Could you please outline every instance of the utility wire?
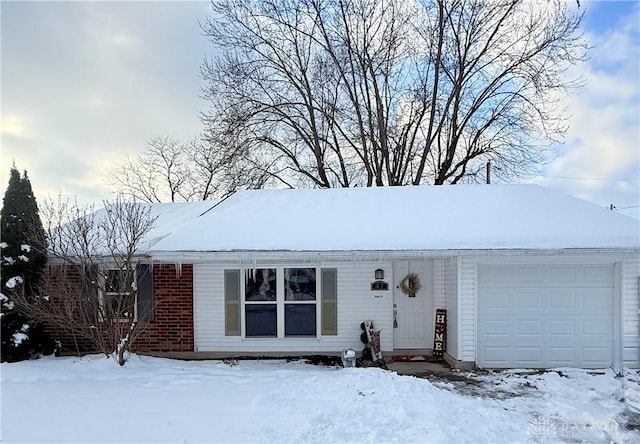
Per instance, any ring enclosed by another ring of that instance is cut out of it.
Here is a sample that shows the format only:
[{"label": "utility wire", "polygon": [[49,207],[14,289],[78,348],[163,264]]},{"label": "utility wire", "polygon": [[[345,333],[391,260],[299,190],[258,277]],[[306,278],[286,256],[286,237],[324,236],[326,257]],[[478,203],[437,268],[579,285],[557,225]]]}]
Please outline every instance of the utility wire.
[{"label": "utility wire", "polygon": [[618,208],[619,207],[614,207],[614,210],[617,211],[623,210],[636,208],[640,207],[640,205],[635,205],[633,206],[622,207]]},{"label": "utility wire", "polygon": [[640,181],[640,177],[632,178],[606,178],[584,177],[564,176],[544,175],[539,174],[536,176],[543,177],[561,179],[587,180],[613,181]]}]

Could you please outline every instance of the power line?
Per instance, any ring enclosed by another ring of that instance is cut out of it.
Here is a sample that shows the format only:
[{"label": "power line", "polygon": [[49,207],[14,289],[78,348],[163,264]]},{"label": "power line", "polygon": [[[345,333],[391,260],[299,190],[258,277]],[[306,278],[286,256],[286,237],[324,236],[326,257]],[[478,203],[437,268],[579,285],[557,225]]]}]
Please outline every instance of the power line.
[{"label": "power line", "polygon": [[621,207],[619,208],[614,206],[614,210],[617,211],[625,210],[628,209],[639,208],[640,206],[640,205],[635,205],[633,206]]},{"label": "power line", "polygon": [[581,180],[588,180],[611,181],[640,181],[640,177],[632,178],[606,178],[586,177],[566,176],[544,175],[538,174],[539,177],[543,177],[560,179]]}]

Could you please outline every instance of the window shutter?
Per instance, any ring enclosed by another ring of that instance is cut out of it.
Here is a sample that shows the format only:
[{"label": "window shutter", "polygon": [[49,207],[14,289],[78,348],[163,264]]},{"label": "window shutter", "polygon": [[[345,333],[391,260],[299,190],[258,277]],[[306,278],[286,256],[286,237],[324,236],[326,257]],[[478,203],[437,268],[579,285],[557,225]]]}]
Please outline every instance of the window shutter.
[{"label": "window shutter", "polygon": [[81,277],[82,307],[83,315],[87,320],[95,319],[100,310],[101,279],[98,265],[94,264],[90,264],[85,267]]},{"label": "window shutter", "polygon": [[241,323],[240,276],[240,270],[224,270],[224,277],[225,311],[225,336],[240,336],[241,332]]},{"label": "window shutter", "polygon": [[137,264],[136,269],[137,306],[137,321],[148,322],[153,320],[154,309],[153,290],[153,285],[152,270],[150,264]]},{"label": "window shutter", "polygon": [[84,274],[82,282],[82,293],[93,300],[97,300],[100,289],[100,277],[99,268],[96,264],[92,264],[87,266],[84,270]]},{"label": "window shutter", "polygon": [[337,268],[322,268],[321,273],[321,335],[337,335]]}]

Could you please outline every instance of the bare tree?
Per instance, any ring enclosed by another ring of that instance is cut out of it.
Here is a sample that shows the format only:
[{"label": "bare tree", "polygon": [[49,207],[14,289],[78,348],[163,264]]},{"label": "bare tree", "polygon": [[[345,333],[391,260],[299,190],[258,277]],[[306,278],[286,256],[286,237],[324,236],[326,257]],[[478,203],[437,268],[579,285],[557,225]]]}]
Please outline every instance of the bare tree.
[{"label": "bare tree", "polygon": [[[212,134],[210,130],[204,137],[185,142],[169,137],[156,137],[149,142],[149,148],[141,154],[132,158],[126,155],[113,167],[106,172],[108,181],[121,193],[139,201],[152,203],[200,200],[224,197],[240,188],[261,188],[269,177],[254,168],[244,168],[244,157],[239,154],[242,149],[222,133]],[[224,149],[219,149],[223,144],[230,144]]]},{"label": "bare tree", "polygon": [[41,296],[36,298],[24,298],[18,288],[11,296],[19,311],[30,318],[43,323],[55,334],[73,340],[79,352],[79,343],[89,344],[91,348],[109,355],[114,352],[120,365],[124,364],[128,351],[149,323],[140,321],[147,318],[152,309],[149,302],[145,306],[139,298],[139,284],[147,277],[143,274],[150,272],[142,248],[143,237],[152,229],[155,219],[149,215],[149,205],[127,202],[121,198],[105,203],[105,209],[95,211],[90,207],[81,207],[59,199],[46,201],[41,210],[49,243],[49,263],[41,289]]},{"label": "bare tree", "polygon": [[108,177],[112,184],[121,192],[138,200],[148,202],[157,202],[183,200],[190,200],[197,193],[193,186],[192,171],[189,167],[189,152],[185,144],[175,139],[167,137],[156,137],[149,142],[149,148],[141,154],[133,158],[127,155],[111,170],[107,172]]},{"label": "bare tree", "polygon": [[233,143],[220,146],[241,157],[242,168],[268,175],[289,186],[342,187],[364,185],[440,184],[474,180],[489,159],[496,168],[495,175],[507,179],[524,175],[545,159],[546,150],[566,132],[566,114],[561,105],[561,94],[576,84],[563,77],[568,67],[583,58],[587,47],[579,31],[582,15],[562,1],[532,2],[521,0],[418,0],[406,2],[382,0],[275,0],[240,2],[229,0],[213,0],[213,13],[202,27],[220,55],[204,62],[201,73],[207,84],[203,92],[213,105],[203,119],[211,137],[221,134]]}]

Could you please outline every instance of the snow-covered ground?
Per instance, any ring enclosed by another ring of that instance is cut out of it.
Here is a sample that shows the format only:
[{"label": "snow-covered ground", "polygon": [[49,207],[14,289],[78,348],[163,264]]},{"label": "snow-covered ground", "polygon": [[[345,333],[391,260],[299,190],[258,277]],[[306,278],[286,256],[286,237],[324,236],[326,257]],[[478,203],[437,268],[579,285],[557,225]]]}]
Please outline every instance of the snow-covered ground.
[{"label": "snow-covered ground", "polygon": [[543,373],[503,372],[492,374],[468,374],[472,383],[420,379],[373,368],[340,368],[310,365],[300,361],[183,361],[133,356],[122,369],[111,359],[100,355],[81,358],[50,358],[2,365],[2,442],[76,442],[187,443],[210,442],[271,442],[275,443],[336,442],[446,442],[469,443],[564,442],[640,442],[640,434],[626,423],[638,420],[632,410],[640,405],[640,376],[636,370],[619,379],[610,370],[596,374],[570,369]]}]

